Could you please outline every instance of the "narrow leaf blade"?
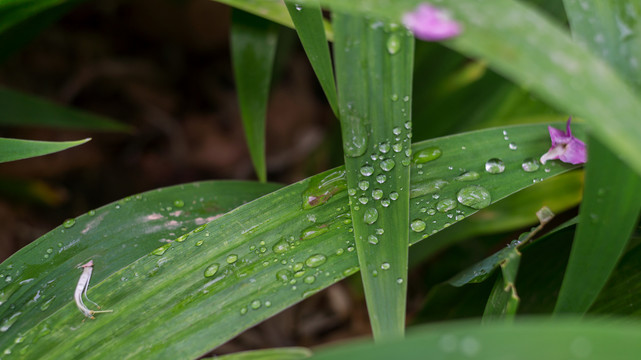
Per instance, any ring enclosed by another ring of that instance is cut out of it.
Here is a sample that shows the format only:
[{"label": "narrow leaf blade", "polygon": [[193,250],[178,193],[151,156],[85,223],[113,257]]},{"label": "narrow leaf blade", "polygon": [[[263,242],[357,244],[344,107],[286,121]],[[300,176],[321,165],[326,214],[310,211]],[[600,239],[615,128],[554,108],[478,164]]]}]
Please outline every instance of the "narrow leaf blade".
[{"label": "narrow leaf blade", "polygon": [[248,146],[254,167],[260,181],[266,181],[265,138],[265,123],[271,76],[277,43],[277,29],[274,24],[269,21],[239,10],[234,10],[232,14],[231,47],[233,65],[239,103]]},{"label": "narrow leaf blade", "polygon": [[0,163],[40,156],[60,151],[89,142],[90,138],[76,141],[53,142],[47,141],[40,141],[26,140],[7,138],[0,138]]}]

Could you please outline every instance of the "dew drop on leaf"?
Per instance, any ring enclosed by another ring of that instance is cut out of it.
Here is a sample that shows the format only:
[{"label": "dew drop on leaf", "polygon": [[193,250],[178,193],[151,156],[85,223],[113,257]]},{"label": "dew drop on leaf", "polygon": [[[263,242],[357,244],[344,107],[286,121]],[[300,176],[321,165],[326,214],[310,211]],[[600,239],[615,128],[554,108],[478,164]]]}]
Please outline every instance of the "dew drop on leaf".
[{"label": "dew drop on leaf", "polygon": [[504,162],[500,159],[496,158],[492,158],[485,163],[485,168],[486,172],[493,174],[499,174],[505,171],[505,166]]},{"label": "dew drop on leaf", "polygon": [[485,188],[481,186],[472,185],[463,188],[458,192],[457,197],[458,202],[466,206],[476,209],[481,209],[487,207],[491,202],[491,195],[489,191]]}]

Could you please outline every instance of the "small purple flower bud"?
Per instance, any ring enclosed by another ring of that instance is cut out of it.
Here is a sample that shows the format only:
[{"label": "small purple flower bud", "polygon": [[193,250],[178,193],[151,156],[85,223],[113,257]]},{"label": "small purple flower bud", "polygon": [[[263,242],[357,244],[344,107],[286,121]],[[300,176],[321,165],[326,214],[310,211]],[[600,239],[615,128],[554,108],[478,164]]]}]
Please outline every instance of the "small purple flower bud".
[{"label": "small purple flower bud", "polygon": [[585,163],[587,159],[586,148],[584,142],[574,137],[571,133],[570,125],[571,121],[571,116],[567,122],[566,128],[565,132],[561,130],[548,126],[552,144],[551,148],[540,158],[540,162],[544,164],[549,160],[558,159],[564,162],[572,164],[578,164]]},{"label": "small purple flower bud", "polygon": [[445,11],[426,3],[422,3],[412,12],[404,13],[402,20],[403,24],[413,33],[416,38],[427,41],[438,41],[447,39],[459,35],[461,31],[461,27],[456,21],[452,20],[449,14]]}]

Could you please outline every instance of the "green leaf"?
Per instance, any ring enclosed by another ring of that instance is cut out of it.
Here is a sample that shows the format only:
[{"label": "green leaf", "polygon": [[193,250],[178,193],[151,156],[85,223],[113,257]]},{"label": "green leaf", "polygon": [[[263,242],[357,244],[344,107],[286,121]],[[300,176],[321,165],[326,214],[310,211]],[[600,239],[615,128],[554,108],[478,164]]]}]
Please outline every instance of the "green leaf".
[{"label": "green leaf", "polygon": [[256,350],[241,352],[209,358],[204,359],[230,360],[296,360],[309,358],[312,354],[312,353],[309,349],[301,347],[290,347],[286,348],[280,348]]},{"label": "green leaf", "polygon": [[597,141],[590,141],[588,145],[588,162],[586,166],[586,185],[584,199],[580,209],[580,221],[555,309],[555,313],[583,313],[587,311],[607,281],[618,260],[622,254],[638,218],[641,205],[641,180],[636,173],[631,172],[623,162]]},{"label": "green leaf", "polygon": [[502,261],[500,265],[501,269],[501,273],[497,278],[494,285],[488,300],[486,306],[483,316],[483,322],[486,323],[502,319],[509,321],[513,321],[520,301],[516,289],[515,284],[521,257],[520,252],[515,251],[508,254],[507,258]]},{"label": "green leaf", "polygon": [[[540,14],[532,8],[511,0],[480,1],[472,0],[459,0],[439,3],[440,7],[450,12],[455,20],[461,23],[464,31],[457,37],[444,43],[470,57],[483,59],[496,71],[529,90],[546,102],[568,113],[585,119],[596,137],[622,158],[625,163],[641,174],[641,141],[641,124],[634,117],[641,112],[641,101],[636,94],[612,69],[582,46],[572,41],[567,31]],[[337,10],[399,22],[403,13],[414,9],[420,0],[321,0],[322,4]]]},{"label": "green leaf", "polygon": [[295,3],[293,0],[287,0],[285,3],[293,22],[299,37],[314,71],[333,111],[336,116],[338,116],[338,110],[336,89],[329,48],[324,28],[322,12],[319,4],[311,4],[303,6]]},{"label": "green leaf", "polygon": [[[554,313],[566,313],[570,312],[582,314],[588,310],[607,281],[626,245],[629,237],[637,221],[641,205],[641,178],[620,159],[617,153],[602,145],[600,141],[590,138],[588,150],[589,163],[586,167],[586,188],[583,202],[580,209],[580,221],[556,307]],[[618,1],[607,2],[597,1],[584,1],[580,5],[574,1],[564,1],[574,36],[596,52],[600,52],[605,59],[625,78],[630,78],[633,84],[639,86],[640,74],[631,64],[631,60],[641,54],[641,43],[629,40],[636,32],[627,26],[630,14],[640,11],[639,4],[635,6],[628,2]],[[632,72],[638,76],[631,77]]]},{"label": "green leaf", "polygon": [[404,332],[408,258],[409,213],[411,144],[411,85],[413,65],[413,38],[397,25],[370,21],[364,18],[348,16],[335,13],[333,19],[335,34],[334,49],[339,97],[339,107],[344,146],[346,174],[356,245],[364,288],[374,339],[381,340],[402,336]]},{"label": "green leaf", "polygon": [[[277,187],[269,184],[218,188],[195,184],[158,190],[125,199],[69,221],[18,252],[0,266],[4,281],[0,281],[0,327],[7,329],[0,334],[0,352],[9,351],[22,357],[47,359],[148,357],[194,358],[225,342],[240,332],[358,271],[344,171],[339,168],[289,186],[229,211],[234,204],[220,205],[221,198],[250,199]],[[545,125],[528,125],[485,130],[437,139],[413,145],[414,153],[437,147],[443,151],[441,157],[432,161],[429,168],[412,164],[412,188],[420,190],[410,203],[410,218],[426,221],[425,231],[410,231],[410,239],[413,244],[479,210],[459,203],[455,209],[430,215],[425,209],[435,209],[441,199],[455,199],[460,190],[470,186],[482,186],[491,193],[491,201],[495,202],[533,183],[567,171],[574,166],[550,162],[549,173],[542,168],[530,173],[521,170],[522,158],[536,156],[548,150],[549,140]],[[96,315],[96,320],[85,320],[73,302],[72,295],[81,272],[77,266],[93,259],[95,266],[88,293],[89,297],[114,313]],[[502,174],[484,173],[484,162],[468,154],[482,154],[502,157],[506,168]],[[467,182],[458,180],[461,168],[478,171],[480,178]],[[519,151],[510,150],[505,143],[503,130],[519,145]],[[448,182],[438,190],[425,192],[435,178]],[[575,133],[581,135],[581,126],[576,126]]]},{"label": "green leaf", "polygon": [[58,142],[25,140],[6,138],[0,138],[0,163],[40,156],[60,151],[89,142],[89,138],[83,140]]},{"label": "green leaf", "polygon": [[472,358],[481,360],[504,359],[538,360],[543,359],[631,359],[636,359],[641,348],[638,341],[641,335],[638,323],[618,323],[602,321],[580,321],[572,318],[554,321],[534,318],[513,324],[493,323],[481,327],[475,322],[442,323],[416,328],[405,340],[374,344],[365,341],[323,349],[311,358],[315,360],[330,359],[334,360],[367,359],[372,360],[396,358],[401,359],[467,359]]},{"label": "green leaf", "polygon": [[265,122],[271,76],[277,43],[277,28],[271,22],[242,11],[234,10],[232,14],[231,44],[232,58],[239,102],[243,124],[250,153],[259,181],[266,181],[265,138]]},{"label": "green leaf", "polygon": [[574,39],[590,49],[617,70],[622,78],[638,89],[641,85],[641,72],[638,67],[641,56],[641,43],[637,40],[640,33],[636,18],[641,14],[641,5],[638,1],[618,0],[603,1],[595,0],[578,1],[574,0],[563,0]]},{"label": "green leaf", "polygon": [[2,110],[2,116],[0,119],[0,125],[19,126],[41,126],[72,129],[84,129],[102,131],[131,131],[131,127],[101,116],[96,115],[62,106],[40,98],[4,88],[0,88],[0,107]]}]

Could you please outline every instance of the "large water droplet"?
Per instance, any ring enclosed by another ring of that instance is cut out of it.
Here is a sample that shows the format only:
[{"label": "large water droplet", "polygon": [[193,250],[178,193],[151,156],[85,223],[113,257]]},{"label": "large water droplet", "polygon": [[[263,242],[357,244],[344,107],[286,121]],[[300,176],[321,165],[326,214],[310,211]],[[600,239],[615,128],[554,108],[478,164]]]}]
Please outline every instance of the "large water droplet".
[{"label": "large water droplet", "polygon": [[457,200],[462,204],[469,207],[476,209],[481,209],[487,207],[491,202],[491,196],[489,191],[483,187],[474,185],[465,187],[460,190],[457,195]]},{"label": "large water droplet", "polygon": [[171,245],[172,244],[168,243],[166,244],[161,246],[151,252],[154,255],[160,256],[164,254]]},{"label": "large water droplet", "polygon": [[415,153],[413,158],[415,163],[418,164],[426,163],[438,159],[442,154],[441,149],[437,147],[430,147],[425,149],[424,149]]},{"label": "large water droplet", "polygon": [[363,191],[366,191],[369,187],[369,183],[370,182],[363,180],[358,183],[359,188]]},{"label": "large water droplet", "polygon": [[206,277],[210,277],[214,276],[217,272],[219,268],[219,264],[215,263],[206,268],[204,272],[204,276]]},{"label": "large water droplet", "polygon": [[288,242],[287,241],[283,239],[278,242],[272,247],[272,251],[276,254],[280,254],[284,253],[288,250],[290,246]]},{"label": "large water droplet", "polygon": [[70,228],[74,226],[76,222],[76,220],[72,218],[68,219],[63,222],[63,227],[66,228]]},{"label": "large water droplet", "polygon": [[384,142],[379,145],[379,151],[384,154],[389,152],[391,147],[390,146],[389,142]]},{"label": "large water droplet", "polygon": [[329,231],[329,227],[326,225],[314,225],[303,230],[300,236],[301,240],[308,240],[314,238],[323,234]]},{"label": "large water droplet", "polygon": [[226,259],[226,261],[228,264],[232,264],[236,262],[238,259],[238,255],[234,254],[230,254]]},{"label": "large water droplet", "polygon": [[464,173],[455,178],[455,180],[460,181],[472,181],[476,180],[480,178],[480,174],[478,172],[474,171],[468,171]]},{"label": "large water droplet", "polygon": [[540,167],[540,166],[537,159],[532,158],[528,158],[523,161],[521,165],[523,170],[526,172],[533,172],[537,171]]},{"label": "large water droplet", "polygon": [[358,157],[364,154],[367,148],[368,136],[368,132],[360,115],[352,113],[348,113],[346,116],[346,120],[344,123],[348,125],[341,128],[343,128],[342,136],[344,140],[344,151],[346,156],[351,157]]},{"label": "large water droplet", "polygon": [[375,200],[380,200],[382,198],[383,194],[383,190],[379,189],[376,189],[372,191],[372,198]]},{"label": "large water droplet", "polygon": [[504,162],[500,159],[496,158],[492,158],[485,163],[485,170],[489,173],[494,174],[498,174],[504,172],[505,168]]},{"label": "large water droplet", "polygon": [[369,243],[374,245],[378,244],[379,240],[374,234],[368,236],[368,241]]},{"label": "large water droplet", "polygon": [[365,165],[361,167],[360,172],[363,176],[370,176],[373,174],[374,170],[375,169],[371,166],[369,165]]},{"label": "large water droplet", "polygon": [[389,54],[393,55],[399,52],[399,51],[401,47],[401,42],[399,36],[395,34],[393,34],[388,37],[386,45],[389,53]]},{"label": "large water droplet", "polygon": [[380,165],[381,169],[385,171],[389,171],[393,169],[395,165],[395,161],[392,159],[388,159],[381,161]]},{"label": "large water droplet", "polygon": [[292,279],[292,272],[286,269],[280,269],[276,274],[276,279],[286,284]]},{"label": "large water droplet", "polygon": [[410,188],[410,198],[420,197],[421,196],[434,193],[444,188],[448,183],[447,181],[440,179],[436,179],[425,183],[419,184],[414,187]]},{"label": "large water droplet", "polygon": [[451,210],[455,209],[457,205],[456,201],[452,199],[443,199],[438,202],[436,208],[438,211],[444,213]]},{"label": "large water droplet", "polygon": [[310,180],[308,187],[303,193],[303,209],[309,209],[325,203],[335,194],[346,189],[345,172],[344,170],[340,170],[334,171],[323,177],[315,177]]},{"label": "large water droplet", "polygon": [[412,221],[410,225],[411,229],[416,232],[420,232],[424,231],[426,227],[426,223],[422,220],[418,219],[416,219]]},{"label": "large water droplet", "polygon": [[327,259],[325,255],[319,254],[315,254],[306,259],[305,263],[308,267],[313,268],[320,266],[325,263]]},{"label": "large water droplet", "polygon": [[377,220],[379,215],[378,212],[375,208],[371,207],[367,209],[366,208],[363,219],[366,224],[374,224]]}]

